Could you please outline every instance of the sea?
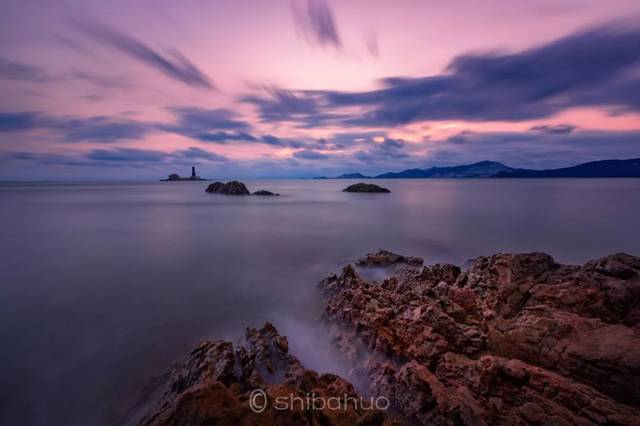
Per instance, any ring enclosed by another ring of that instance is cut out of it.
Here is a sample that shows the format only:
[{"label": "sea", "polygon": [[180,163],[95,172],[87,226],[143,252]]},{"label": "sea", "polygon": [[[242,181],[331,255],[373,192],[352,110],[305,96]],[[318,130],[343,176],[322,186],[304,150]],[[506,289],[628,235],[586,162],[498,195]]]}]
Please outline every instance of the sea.
[{"label": "sea", "polygon": [[392,191],[388,194],[359,194],[340,191],[354,181],[328,179],[324,180],[245,180],[251,191],[266,189],[281,194],[277,197],[231,196],[204,193],[208,182],[56,182],[0,183],[0,424],[41,425],[98,425],[127,424],[146,386],[187,354],[200,341],[207,339],[239,340],[247,326],[257,327],[269,320],[289,339],[290,349],[307,367],[322,372],[344,373],[346,366],[335,356],[320,317],[322,302],[316,282],[365,254],[382,249],[424,258],[426,264],[448,262],[463,266],[475,257],[497,253],[542,251],[551,254],[558,262],[578,264],[619,251],[640,256],[640,179],[467,179],[375,180]]}]

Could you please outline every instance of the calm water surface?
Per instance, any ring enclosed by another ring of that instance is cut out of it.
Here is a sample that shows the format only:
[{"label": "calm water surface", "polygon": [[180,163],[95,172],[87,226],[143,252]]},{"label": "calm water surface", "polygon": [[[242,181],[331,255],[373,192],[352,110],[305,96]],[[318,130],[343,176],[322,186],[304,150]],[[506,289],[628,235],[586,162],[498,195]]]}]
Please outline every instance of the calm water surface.
[{"label": "calm water surface", "polygon": [[246,326],[272,321],[290,340],[292,350],[311,369],[340,372],[317,321],[320,304],[314,283],[365,253],[381,248],[424,257],[427,263],[447,261],[460,264],[472,257],[499,252],[546,251],[562,262],[579,263],[620,250],[640,256],[640,180],[563,180],[412,180],[376,181],[392,190],[392,194],[351,194],[339,192],[350,182],[335,180],[247,181],[250,190],[269,189],[283,194],[279,197],[234,197],[204,194],[205,182],[148,183],[0,184],[0,424],[49,425],[113,424],[120,422],[143,385],[181,357],[202,338],[238,338]]}]

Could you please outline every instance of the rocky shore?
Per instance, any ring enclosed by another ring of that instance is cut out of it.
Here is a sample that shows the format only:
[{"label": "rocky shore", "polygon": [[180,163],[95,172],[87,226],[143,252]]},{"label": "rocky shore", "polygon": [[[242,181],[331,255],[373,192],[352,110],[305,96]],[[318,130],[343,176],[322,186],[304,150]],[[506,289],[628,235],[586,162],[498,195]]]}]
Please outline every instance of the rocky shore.
[{"label": "rocky shore", "polygon": [[[320,375],[304,368],[288,350],[287,341],[269,324],[260,330],[247,329],[246,345],[238,347],[223,341],[206,342],[192,352],[187,360],[171,372],[163,398],[142,424],[306,424],[349,425],[354,424],[497,425],[640,425],[640,258],[618,253],[578,266],[558,264],[546,253],[502,254],[476,258],[466,272],[451,264],[424,266],[422,259],[381,251],[368,256],[319,282],[319,288],[325,300],[322,316],[336,345],[353,366],[347,380],[331,374]],[[340,410],[322,409],[278,410],[274,402],[279,395],[309,395],[383,398],[390,403],[384,410],[347,406]],[[263,389],[268,402],[263,413],[255,413],[250,404],[252,392]],[[387,278],[377,281],[364,279],[369,268],[385,268]]]},{"label": "rocky shore", "polygon": [[314,409],[308,395],[314,395],[325,400],[348,401],[359,397],[353,386],[345,380],[333,374],[320,374],[304,368],[297,358],[289,354],[287,337],[280,336],[272,324],[266,323],[261,329],[247,328],[243,345],[234,347],[232,343],[220,340],[204,342],[190,353],[187,359],[168,374],[164,393],[159,402],[149,415],[142,419],[140,425],[305,425],[381,425],[386,415],[373,407],[342,403],[322,408],[317,402]]}]

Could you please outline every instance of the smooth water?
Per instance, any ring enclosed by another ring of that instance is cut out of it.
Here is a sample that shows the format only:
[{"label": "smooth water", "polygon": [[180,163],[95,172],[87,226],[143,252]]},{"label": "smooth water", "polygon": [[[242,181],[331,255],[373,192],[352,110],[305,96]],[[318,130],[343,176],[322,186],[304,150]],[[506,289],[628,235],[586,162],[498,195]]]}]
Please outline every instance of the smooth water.
[{"label": "smooth water", "polygon": [[317,319],[321,303],[314,287],[317,281],[344,264],[379,248],[424,257],[427,264],[446,261],[460,264],[470,258],[500,252],[546,251],[562,262],[578,263],[614,252],[640,253],[640,180],[613,179],[509,180],[410,180],[376,181],[392,190],[392,194],[350,194],[339,191],[352,181],[328,180],[248,181],[250,190],[267,189],[283,194],[279,197],[239,197],[205,194],[206,182],[34,184],[0,184],[0,424],[46,425],[118,424],[149,380],[185,355],[200,339],[211,338],[238,339],[247,325],[258,326],[268,319],[289,337],[291,349],[311,369],[340,372]]}]

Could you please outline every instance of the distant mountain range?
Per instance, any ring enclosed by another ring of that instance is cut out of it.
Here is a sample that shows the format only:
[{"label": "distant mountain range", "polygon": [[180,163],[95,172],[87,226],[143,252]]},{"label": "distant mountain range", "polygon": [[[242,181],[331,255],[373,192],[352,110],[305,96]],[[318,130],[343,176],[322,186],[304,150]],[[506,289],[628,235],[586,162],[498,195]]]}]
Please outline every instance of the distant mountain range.
[{"label": "distant mountain range", "polygon": [[604,160],[585,163],[570,167],[554,169],[536,170],[511,168],[501,163],[492,161],[484,161],[468,165],[445,167],[435,167],[424,169],[410,169],[399,172],[389,172],[373,176],[367,176],[360,173],[351,173],[340,175],[335,179],[371,179],[436,178],[560,178],[619,177],[640,177],[640,158],[623,160]]}]

